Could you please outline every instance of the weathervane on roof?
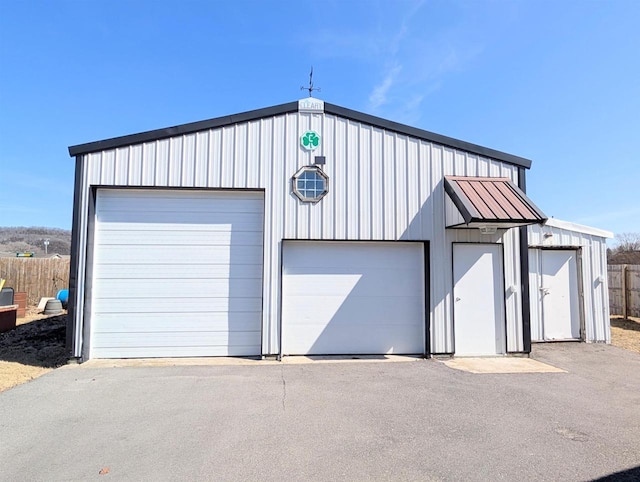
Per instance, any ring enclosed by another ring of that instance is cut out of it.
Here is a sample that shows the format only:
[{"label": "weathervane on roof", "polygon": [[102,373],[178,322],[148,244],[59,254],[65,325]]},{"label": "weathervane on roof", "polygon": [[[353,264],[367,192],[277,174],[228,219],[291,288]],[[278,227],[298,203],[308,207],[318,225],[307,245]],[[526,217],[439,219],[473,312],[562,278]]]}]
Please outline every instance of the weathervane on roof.
[{"label": "weathervane on roof", "polygon": [[321,89],[317,87],[314,87],[312,78],[313,76],[313,66],[311,66],[310,76],[309,81],[309,87],[301,86],[300,90],[307,90],[309,93],[309,97],[313,97],[312,96],[313,91],[321,92]]}]

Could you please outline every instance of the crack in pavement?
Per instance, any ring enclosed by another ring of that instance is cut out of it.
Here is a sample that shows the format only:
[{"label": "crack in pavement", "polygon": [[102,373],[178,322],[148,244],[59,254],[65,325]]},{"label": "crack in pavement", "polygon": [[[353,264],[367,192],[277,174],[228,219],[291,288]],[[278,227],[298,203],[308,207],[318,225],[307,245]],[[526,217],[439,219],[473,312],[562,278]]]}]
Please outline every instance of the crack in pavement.
[{"label": "crack in pavement", "polygon": [[286,381],[284,377],[284,366],[281,366],[281,378],[283,390],[282,401],[282,407],[283,411],[286,411]]}]

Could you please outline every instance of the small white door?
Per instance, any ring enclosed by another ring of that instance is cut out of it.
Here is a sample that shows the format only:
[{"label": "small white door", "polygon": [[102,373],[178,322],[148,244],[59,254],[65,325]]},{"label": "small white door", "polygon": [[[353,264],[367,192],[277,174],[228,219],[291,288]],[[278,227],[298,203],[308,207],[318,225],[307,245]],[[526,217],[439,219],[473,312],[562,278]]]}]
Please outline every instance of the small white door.
[{"label": "small white door", "polygon": [[454,277],[454,312],[455,356],[475,356],[492,355],[505,353],[505,323],[502,248],[500,244],[454,244],[453,249]]},{"label": "small white door", "polygon": [[580,320],[578,296],[577,256],[576,250],[541,250],[541,281],[540,294],[542,302],[542,314],[544,339],[549,341],[560,340],[580,339]]}]

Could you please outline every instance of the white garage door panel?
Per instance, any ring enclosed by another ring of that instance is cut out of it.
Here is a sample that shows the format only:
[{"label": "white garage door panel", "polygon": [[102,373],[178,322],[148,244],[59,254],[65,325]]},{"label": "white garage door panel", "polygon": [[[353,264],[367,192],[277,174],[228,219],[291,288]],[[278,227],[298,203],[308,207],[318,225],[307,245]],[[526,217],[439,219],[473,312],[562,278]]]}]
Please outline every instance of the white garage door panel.
[{"label": "white garage door panel", "polygon": [[[262,220],[262,215],[251,213],[246,214],[238,213],[215,213],[181,212],[177,211],[167,212],[157,212],[135,211],[127,210],[129,211],[110,211],[105,213],[104,221],[108,222],[113,221],[117,223],[112,226],[112,229],[117,230],[127,229],[127,223],[134,223],[139,220],[141,213],[145,218],[145,222],[155,223],[158,224],[155,230],[166,230],[172,221],[172,218],[176,218],[175,222],[179,224],[174,230],[180,230],[183,228],[190,230],[198,229],[198,226],[209,224],[219,224],[223,225],[232,223],[242,230],[249,230]],[[147,231],[139,226],[132,226],[132,230],[141,229]],[[204,230],[224,230],[222,229],[213,229],[209,228]]]},{"label": "white garage door panel", "polygon": [[94,298],[92,308],[94,314],[106,313],[194,313],[203,312],[207,313],[224,312],[250,312],[261,313],[262,297],[244,298],[230,300],[226,297],[216,298],[198,298],[187,300],[180,298],[151,298],[122,299],[115,303],[113,298]]},{"label": "white garage door panel", "polygon": [[243,346],[250,347],[260,343],[260,332],[235,332],[231,333],[225,330],[218,332],[212,331],[206,332],[202,332],[198,338],[194,338],[191,332],[186,333],[182,332],[152,333],[142,338],[136,333],[105,333],[95,342],[94,349],[117,347],[121,349],[129,348],[170,347],[179,347],[184,348],[191,347],[216,346],[220,348],[225,348],[231,344],[235,346]]},{"label": "white garage door panel", "polygon": [[[177,279],[186,279],[215,278],[228,279],[233,272],[233,278],[262,279],[262,269],[260,264],[235,265],[232,269],[228,264],[180,263],[178,259],[172,264],[167,264],[164,260],[160,263],[152,264],[102,264],[99,268],[104,279],[113,278],[160,279],[168,280]],[[188,271],[184,271],[188,265]]]},{"label": "white garage door panel", "polygon": [[[204,219],[201,214],[193,213],[193,222],[186,222],[187,214],[181,215],[179,224],[173,225],[163,222],[157,222],[157,224],[139,225],[129,222],[111,222],[109,229],[112,231],[142,231],[145,233],[153,233],[157,231],[200,231],[209,233],[218,232],[228,232],[229,227],[228,223],[214,224],[203,224]],[[252,220],[246,220],[242,222],[238,219],[234,224],[234,230],[246,232],[251,231],[255,226],[255,221],[263,219],[257,216]],[[129,213],[122,213],[123,216]]]},{"label": "white garage door panel", "polygon": [[[321,296],[331,296],[343,289],[350,290],[356,282],[362,297],[367,297],[366,293],[377,293],[373,297],[385,296],[390,297],[406,297],[414,291],[415,280],[408,277],[397,280],[397,270],[376,270],[376,276],[365,276],[341,273],[342,267],[335,275],[325,274],[326,269],[320,268],[321,273],[317,275],[303,275],[287,273],[291,283],[289,294],[293,296],[310,294],[306,290],[310,283],[314,286],[313,294]],[[393,284],[388,283],[391,278],[396,280]],[[409,269],[414,270],[415,266]]]},{"label": "white garage door panel", "polygon": [[154,298],[160,297],[165,298],[174,298],[183,299],[182,304],[187,304],[191,298],[205,298],[213,296],[223,298],[234,297],[239,298],[244,294],[258,293],[262,285],[261,280],[240,278],[236,279],[199,279],[195,283],[193,278],[168,280],[147,279],[143,282],[137,279],[102,279],[94,285],[98,293],[108,293],[110,298],[120,299],[145,297],[152,293]]},{"label": "white garage door panel", "polygon": [[163,190],[99,190],[96,203],[96,216],[94,268],[92,288],[91,357],[246,356],[261,354],[263,201],[261,193]]},{"label": "white garage door panel", "polygon": [[423,246],[417,243],[319,242],[286,242],[283,253],[283,354],[345,354],[424,353],[424,273]]},{"label": "white garage door panel", "polygon": [[[91,353],[94,358],[146,358],[169,357],[209,357],[213,356],[248,357],[256,356],[254,346],[245,347],[243,346],[199,346],[177,347],[173,346],[159,347],[141,347],[133,348],[127,347],[123,348],[114,347],[99,348]],[[225,355],[216,355],[224,351]],[[157,355],[160,351],[163,355]]]},{"label": "white garage door panel", "polygon": [[[224,331],[228,329],[229,323],[229,313],[191,313],[187,316],[179,316],[175,313],[140,313],[131,319],[126,319],[117,313],[105,313],[101,315],[109,329],[109,333],[143,332],[152,322],[155,329],[162,332],[187,332],[210,331]],[[255,313],[249,312],[234,312],[232,316],[234,328],[238,331],[255,331]]]},{"label": "white garage door panel", "polygon": [[183,192],[175,195],[165,194],[163,198],[171,201],[169,205],[158,205],[153,198],[149,198],[145,193],[139,196],[122,194],[121,190],[119,195],[108,197],[103,204],[108,211],[172,213],[186,213],[191,212],[202,213],[206,215],[233,213],[248,214],[252,213],[261,215],[263,208],[262,199],[243,199],[241,203],[236,199],[219,199],[214,207],[203,205],[201,201],[202,197],[199,193],[188,194]]},{"label": "white garage door panel", "polygon": [[[261,232],[250,231],[244,232],[242,236],[236,236],[232,241],[230,231],[220,231],[182,230],[178,231],[170,230],[156,230],[151,232],[147,231],[144,236],[136,240],[136,245],[145,246],[161,243],[165,246],[201,245],[202,246],[214,245],[219,246],[228,246],[233,242],[234,246],[242,245],[257,246],[262,245],[262,239]],[[109,230],[102,233],[101,243],[104,245],[116,245],[131,242],[131,236],[129,231],[119,230]]]},{"label": "white garage door panel", "polygon": [[[137,264],[143,264],[148,263],[152,264],[163,263],[167,258],[175,260],[182,257],[189,258],[187,265],[196,260],[206,263],[223,264],[227,265],[231,263],[248,264],[260,264],[262,260],[262,249],[258,246],[249,246],[237,245],[231,250],[231,246],[210,246],[186,245],[182,247],[174,245],[142,246],[135,244],[123,245],[103,245],[99,264],[124,263],[131,261]],[[132,235],[132,243],[136,242],[136,236],[144,236],[144,232],[137,235]]]},{"label": "white garage door panel", "polygon": [[[369,325],[378,324],[387,325],[391,319],[394,324],[415,324],[413,317],[416,308],[424,299],[418,296],[413,297],[407,296],[396,297],[382,296],[373,297],[359,296],[349,296],[349,292],[339,296],[318,295],[288,296],[286,309],[292,316],[296,316],[296,322],[302,324],[306,322],[325,324],[327,319],[333,316],[343,304],[347,296],[350,302],[358,306],[359,319],[365,320],[362,324]],[[350,323],[358,324],[357,318]]]}]

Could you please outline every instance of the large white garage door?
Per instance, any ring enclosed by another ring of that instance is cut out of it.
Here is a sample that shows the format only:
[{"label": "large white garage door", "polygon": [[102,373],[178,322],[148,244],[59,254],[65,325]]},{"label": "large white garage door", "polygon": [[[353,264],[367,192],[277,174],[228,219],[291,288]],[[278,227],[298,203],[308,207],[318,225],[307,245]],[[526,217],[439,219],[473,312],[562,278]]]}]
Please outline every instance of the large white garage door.
[{"label": "large white garage door", "polygon": [[425,303],[424,248],[420,243],[356,242],[322,242],[290,241],[283,244],[282,342],[284,354],[423,354],[425,345]]},{"label": "large white garage door", "polygon": [[91,357],[111,358],[209,356],[248,356],[261,354],[262,267],[263,245],[263,193],[177,190],[97,190],[91,316]]}]

